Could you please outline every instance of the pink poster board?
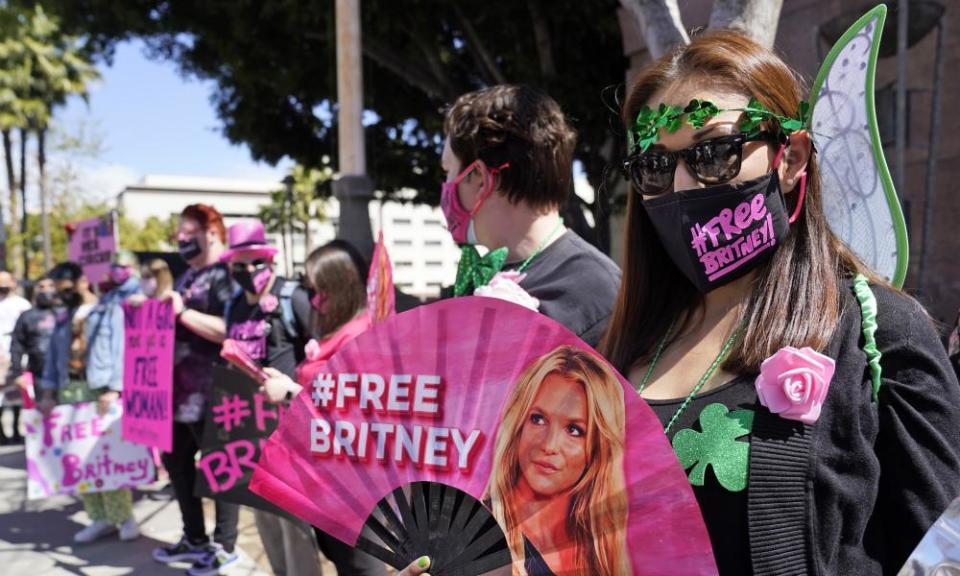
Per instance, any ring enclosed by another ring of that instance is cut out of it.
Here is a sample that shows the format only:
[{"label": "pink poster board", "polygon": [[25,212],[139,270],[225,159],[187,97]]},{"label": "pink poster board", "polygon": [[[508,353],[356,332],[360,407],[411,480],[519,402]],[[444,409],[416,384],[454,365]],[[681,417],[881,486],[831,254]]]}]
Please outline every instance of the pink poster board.
[{"label": "pink poster board", "polygon": [[91,285],[95,286],[105,279],[109,272],[111,259],[117,248],[113,216],[108,214],[103,216],[71,223],[67,225],[67,229],[69,237],[68,250],[68,258],[82,267],[85,274]]},{"label": "pink poster board", "polygon": [[28,479],[28,499],[44,498],[59,494],[79,494],[133,487],[153,482],[155,475],[153,458],[147,447],[125,441],[120,434],[121,405],[116,402],[105,416],[98,416],[96,402],[56,406],[45,419],[38,410],[24,410],[23,418],[26,434],[25,438]]},{"label": "pink poster board", "polygon": [[[561,506],[595,496],[600,500],[563,512],[560,522],[578,510],[593,529],[592,536],[608,554],[601,562],[591,547],[552,551],[597,562],[602,574],[716,574],[709,538],[693,493],[656,416],[627,382],[587,345],[561,325],[536,312],[498,299],[467,297],[422,306],[390,318],[345,345],[295,400],[264,448],[250,484],[250,490],[348,544],[356,545],[376,508],[381,511],[387,495],[423,481],[455,487],[493,510],[543,497]],[[552,529],[497,519],[505,535],[518,534],[529,543],[550,541],[550,536],[522,531]],[[586,366],[574,380],[565,384],[570,366]],[[563,379],[550,376],[558,366],[563,366]]]},{"label": "pink poster board", "polygon": [[122,398],[124,409],[122,424],[123,437],[127,440],[169,452],[172,448],[173,411],[172,406],[172,369],[175,320],[171,304],[149,299],[138,307],[124,305],[124,384]]}]

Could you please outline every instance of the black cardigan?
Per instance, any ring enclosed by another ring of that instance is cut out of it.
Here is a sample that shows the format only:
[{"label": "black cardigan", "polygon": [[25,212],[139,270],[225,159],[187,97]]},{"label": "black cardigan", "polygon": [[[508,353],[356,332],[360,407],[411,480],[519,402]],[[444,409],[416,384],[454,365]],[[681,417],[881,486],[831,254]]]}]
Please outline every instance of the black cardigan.
[{"label": "black cardigan", "polygon": [[753,571],[759,575],[861,575],[896,574],[929,527],[960,492],[960,385],[930,319],[920,305],[907,296],[882,287],[872,286],[878,306],[876,341],[882,356],[882,384],[878,401],[874,401],[863,345],[860,307],[852,293],[847,296],[838,329],[825,353],[836,360],[836,370],[819,420],[810,426],[775,416],[758,405],[751,437],[748,507],[749,538]]}]

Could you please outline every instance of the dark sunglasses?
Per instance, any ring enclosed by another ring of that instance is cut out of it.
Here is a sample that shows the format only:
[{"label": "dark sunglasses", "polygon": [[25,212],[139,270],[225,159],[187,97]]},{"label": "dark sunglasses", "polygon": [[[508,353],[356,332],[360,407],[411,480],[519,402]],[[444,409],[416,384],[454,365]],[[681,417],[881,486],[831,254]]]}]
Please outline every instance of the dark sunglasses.
[{"label": "dark sunglasses", "polygon": [[267,265],[267,261],[264,259],[259,259],[249,262],[233,262],[231,265],[232,270],[236,272],[242,272],[247,270],[251,265],[255,270],[259,270],[263,268]]},{"label": "dark sunglasses", "polygon": [[699,142],[687,148],[674,151],[648,151],[632,155],[623,162],[622,169],[625,177],[629,178],[635,189],[643,195],[656,196],[669,191],[673,184],[678,158],[683,158],[690,173],[700,182],[707,185],[715,185],[731,180],[739,174],[743,156],[742,151],[744,143],[752,141],[764,141],[772,143],[780,143],[782,138],[776,134],[765,130],[755,134],[740,133],[711,139]]}]

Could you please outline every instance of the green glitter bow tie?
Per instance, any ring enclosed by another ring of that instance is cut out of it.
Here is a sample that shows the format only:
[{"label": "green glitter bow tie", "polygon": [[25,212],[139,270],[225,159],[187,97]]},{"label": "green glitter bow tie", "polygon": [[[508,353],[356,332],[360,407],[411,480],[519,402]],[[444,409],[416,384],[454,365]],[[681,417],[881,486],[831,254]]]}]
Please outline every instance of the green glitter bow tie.
[{"label": "green glitter bow tie", "polygon": [[504,247],[491,251],[482,258],[475,246],[467,244],[462,247],[453,294],[458,297],[467,294],[472,294],[475,289],[481,286],[485,286],[503,267],[507,259],[508,249]]}]

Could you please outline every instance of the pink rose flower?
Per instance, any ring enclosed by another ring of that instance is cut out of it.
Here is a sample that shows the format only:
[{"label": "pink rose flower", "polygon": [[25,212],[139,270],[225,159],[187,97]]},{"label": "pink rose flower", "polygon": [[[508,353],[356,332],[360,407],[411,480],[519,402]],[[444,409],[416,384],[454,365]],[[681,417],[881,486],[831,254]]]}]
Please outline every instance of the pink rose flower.
[{"label": "pink rose flower", "polygon": [[755,383],[760,402],[772,412],[788,419],[800,421],[806,424],[813,424],[819,417],[835,368],[834,360],[808,347],[797,349],[789,346],[783,348],[762,363],[760,371]]},{"label": "pink rose flower", "polygon": [[318,341],[314,339],[310,339],[305,348],[305,352],[306,360],[311,362],[316,360],[320,355],[321,351],[321,347]]},{"label": "pink rose flower", "polygon": [[526,307],[536,312],[539,308],[539,300],[529,295],[519,284],[526,275],[515,271],[501,271],[494,276],[487,285],[476,288],[474,292],[475,296],[499,298]]},{"label": "pink rose flower", "polygon": [[276,310],[279,303],[278,299],[272,294],[266,294],[260,299],[259,304],[260,309],[265,313],[271,313]]}]

